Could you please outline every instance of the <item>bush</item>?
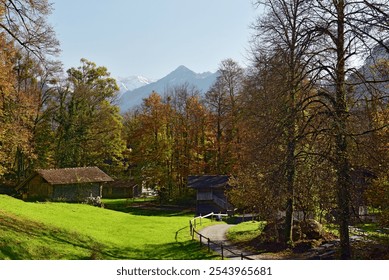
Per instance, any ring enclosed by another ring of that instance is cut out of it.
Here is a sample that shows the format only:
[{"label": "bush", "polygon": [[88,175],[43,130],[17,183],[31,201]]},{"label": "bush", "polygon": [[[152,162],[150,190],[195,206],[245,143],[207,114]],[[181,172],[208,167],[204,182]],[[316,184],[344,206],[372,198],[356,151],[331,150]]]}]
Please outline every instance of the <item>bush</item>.
[{"label": "bush", "polygon": [[367,191],[367,195],[368,201],[371,206],[380,210],[379,221],[382,226],[389,226],[389,175],[384,176],[379,178],[375,180],[372,185]]},{"label": "bush", "polygon": [[94,197],[91,196],[86,198],[85,203],[86,204],[98,207],[102,207],[102,208],[104,207],[102,202],[100,196]]}]

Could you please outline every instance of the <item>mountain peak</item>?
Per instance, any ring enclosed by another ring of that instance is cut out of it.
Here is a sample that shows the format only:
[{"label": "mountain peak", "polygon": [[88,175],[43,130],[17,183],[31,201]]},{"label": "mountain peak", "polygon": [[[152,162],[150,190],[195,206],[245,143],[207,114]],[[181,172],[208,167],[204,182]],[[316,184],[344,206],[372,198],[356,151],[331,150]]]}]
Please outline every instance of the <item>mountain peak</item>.
[{"label": "mountain peak", "polygon": [[194,72],[185,66],[183,65],[181,65],[175,69],[172,73],[177,72],[189,72],[194,73]]},{"label": "mountain peak", "polygon": [[119,100],[119,104],[121,112],[125,112],[129,109],[133,108],[138,105],[142,103],[144,98],[147,98],[151,92],[155,91],[162,95],[166,94],[166,89],[185,84],[189,84],[194,86],[202,92],[206,92],[216,79],[217,73],[206,72],[200,74],[196,73],[185,66],[181,65],[173,71],[166,76],[154,82],[149,83],[143,86],[136,89],[127,91],[121,96]]},{"label": "mountain peak", "polygon": [[134,76],[123,77],[119,77],[118,76],[117,81],[119,88],[119,95],[120,95],[130,90],[134,90],[135,89],[151,83],[155,81],[155,80],[139,75],[132,75]]}]

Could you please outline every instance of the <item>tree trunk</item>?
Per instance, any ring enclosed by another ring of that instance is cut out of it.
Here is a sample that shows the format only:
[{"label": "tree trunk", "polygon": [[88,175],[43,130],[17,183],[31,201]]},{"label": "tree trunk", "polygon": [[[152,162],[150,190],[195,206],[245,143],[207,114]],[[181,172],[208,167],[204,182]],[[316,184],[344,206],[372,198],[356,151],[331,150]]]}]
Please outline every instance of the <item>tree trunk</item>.
[{"label": "tree trunk", "polygon": [[349,207],[349,188],[351,184],[349,173],[350,173],[349,158],[347,151],[347,121],[348,113],[345,82],[345,28],[345,5],[344,1],[339,1],[337,7],[338,20],[337,25],[337,33],[338,31],[337,42],[336,89],[336,112],[335,110],[336,121],[335,125],[336,129],[336,137],[337,181],[338,211],[338,218],[340,238],[341,256],[342,259],[349,259],[351,256],[351,252],[348,227],[350,218]]},{"label": "tree trunk", "polygon": [[[291,244],[293,241],[292,234],[293,236],[293,223],[294,201],[294,191],[296,171],[295,158],[296,143],[295,138],[295,113],[293,112],[290,117],[290,123],[288,129],[287,135],[288,139],[287,148],[286,171],[286,188],[287,200],[286,205],[285,228],[285,244]],[[294,111],[294,107],[292,110]]]}]

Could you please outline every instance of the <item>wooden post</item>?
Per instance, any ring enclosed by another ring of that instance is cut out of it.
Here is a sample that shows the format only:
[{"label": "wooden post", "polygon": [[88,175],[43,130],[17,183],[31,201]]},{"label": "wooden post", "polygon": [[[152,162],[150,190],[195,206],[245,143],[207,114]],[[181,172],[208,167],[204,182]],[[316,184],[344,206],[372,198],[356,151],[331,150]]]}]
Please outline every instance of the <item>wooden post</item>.
[{"label": "wooden post", "polygon": [[241,260],[243,260],[244,259],[243,252],[241,252]]},{"label": "wooden post", "polygon": [[207,237],[208,241],[208,253],[210,253],[210,239],[208,238]]},{"label": "wooden post", "polygon": [[222,260],[224,260],[224,251],[223,244],[221,244],[221,252]]},{"label": "wooden post", "polygon": [[200,248],[202,245],[202,235],[200,233]]},{"label": "wooden post", "polygon": [[189,221],[190,227],[189,225],[190,229],[190,234],[192,238],[192,241],[194,239],[194,235],[192,223],[193,222]]}]

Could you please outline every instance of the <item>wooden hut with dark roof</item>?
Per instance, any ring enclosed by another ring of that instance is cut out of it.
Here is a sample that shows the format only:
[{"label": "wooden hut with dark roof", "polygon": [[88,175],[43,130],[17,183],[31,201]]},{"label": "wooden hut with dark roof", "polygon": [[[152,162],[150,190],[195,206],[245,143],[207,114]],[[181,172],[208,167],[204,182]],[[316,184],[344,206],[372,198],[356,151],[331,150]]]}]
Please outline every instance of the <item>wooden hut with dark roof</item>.
[{"label": "wooden hut with dark roof", "polygon": [[113,179],[97,167],[82,167],[78,168],[51,169],[45,170],[41,169],[37,170],[15,189],[21,194],[23,199],[28,200],[48,200],[57,201],[78,202],[85,201],[86,198],[91,197],[102,197],[102,192],[103,184],[114,181]]},{"label": "wooden hut with dark roof", "polygon": [[231,211],[233,210],[233,206],[227,201],[227,197],[225,195],[225,191],[230,188],[229,183],[229,176],[223,175],[203,175],[199,176],[188,176],[188,188],[195,189],[197,194],[196,195],[196,214],[200,214],[204,215],[213,212],[215,213]]},{"label": "wooden hut with dark roof", "polygon": [[131,180],[114,180],[116,181],[106,183],[103,188],[103,197],[106,198],[116,199],[121,198],[131,198],[140,197],[142,194],[142,187],[140,186],[135,182]]}]

